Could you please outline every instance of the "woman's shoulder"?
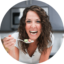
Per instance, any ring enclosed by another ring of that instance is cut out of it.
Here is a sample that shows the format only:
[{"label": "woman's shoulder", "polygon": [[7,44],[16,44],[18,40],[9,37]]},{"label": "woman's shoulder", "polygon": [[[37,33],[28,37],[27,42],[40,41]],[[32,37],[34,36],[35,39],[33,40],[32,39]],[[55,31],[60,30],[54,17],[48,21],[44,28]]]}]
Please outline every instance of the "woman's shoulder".
[{"label": "woman's shoulder", "polygon": [[53,42],[54,38],[54,35],[51,31],[50,36],[50,37]]},{"label": "woman's shoulder", "polygon": [[49,47],[53,46],[54,42],[54,35],[51,31],[50,36],[50,38],[52,42],[48,42],[48,46],[46,47],[50,48]]}]

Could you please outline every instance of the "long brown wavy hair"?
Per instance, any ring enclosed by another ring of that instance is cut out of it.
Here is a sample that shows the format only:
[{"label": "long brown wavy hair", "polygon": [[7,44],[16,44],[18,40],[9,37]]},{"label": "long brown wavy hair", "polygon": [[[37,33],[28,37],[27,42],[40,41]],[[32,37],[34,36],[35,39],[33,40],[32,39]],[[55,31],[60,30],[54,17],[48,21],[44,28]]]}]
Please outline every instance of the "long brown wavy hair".
[{"label": "long brown wavy hair", "polygon": [[[25,28],[26,22],[25,24],[26,16],[28,11],[33,11],[37,13],[41,21],[42,31],[40,35],[37,40],[38,40],[38,44],[37,44],[39,52],[41,53],[43,51],[47,50],[47,46],[50,41],[52,43],[50,36],[51,31],[52,33],[51,29],[52,29],[49,19],[49,17],[46,13],[41,7],[34,5],[31,6],[24,9],[26,10],[23,11],[23,15],[21,19],[20,20],[19,29],[18,27],[19,34],[19,38],[24,40],[25,39],[29,39],[29,37],[26,32]],[[27,53],[27,51],[25,50],[27,50],[29,46],[30,45],[23,42],[19,41],[19,46],[21,47],[20,50],[21,48],[23,52]]]}]

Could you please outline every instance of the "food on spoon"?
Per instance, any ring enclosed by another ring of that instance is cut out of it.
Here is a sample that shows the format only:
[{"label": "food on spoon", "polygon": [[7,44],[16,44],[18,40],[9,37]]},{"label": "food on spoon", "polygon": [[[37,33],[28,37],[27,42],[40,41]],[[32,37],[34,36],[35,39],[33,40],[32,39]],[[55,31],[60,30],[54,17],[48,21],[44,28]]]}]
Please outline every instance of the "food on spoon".
[{"label": "food on spoon", "polygon": [[35,42],[33,40],[29,39],[24,39],[24,42],[28,43],[33,42]]},{"label": "food on spoon", "polygon": [[24,42],[28,42],[28,39],[24,39]]}]

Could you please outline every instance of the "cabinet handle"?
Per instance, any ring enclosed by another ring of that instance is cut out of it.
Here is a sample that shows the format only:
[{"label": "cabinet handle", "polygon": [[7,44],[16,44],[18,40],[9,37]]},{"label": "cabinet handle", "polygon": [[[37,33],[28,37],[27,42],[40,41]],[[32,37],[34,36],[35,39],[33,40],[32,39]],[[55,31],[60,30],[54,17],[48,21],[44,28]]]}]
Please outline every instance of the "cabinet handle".
[{"label": "cabinet handle", "polygon": [[28,5],[28,0],[26,1],[26,5]]}]

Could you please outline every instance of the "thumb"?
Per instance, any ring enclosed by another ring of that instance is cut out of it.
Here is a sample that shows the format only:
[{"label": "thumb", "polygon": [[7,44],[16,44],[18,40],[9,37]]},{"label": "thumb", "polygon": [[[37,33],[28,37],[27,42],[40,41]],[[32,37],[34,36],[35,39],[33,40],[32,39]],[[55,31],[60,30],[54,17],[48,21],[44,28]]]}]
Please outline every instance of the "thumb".
[{"label": "thumb", "polygon": [[11,35],[8,36],[11,37]]}]

